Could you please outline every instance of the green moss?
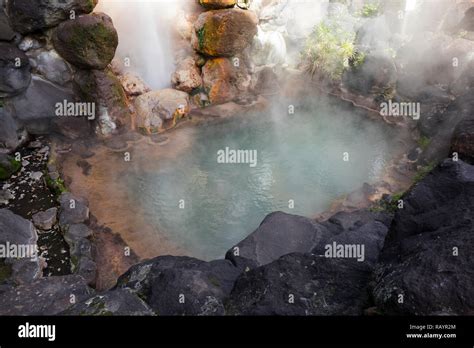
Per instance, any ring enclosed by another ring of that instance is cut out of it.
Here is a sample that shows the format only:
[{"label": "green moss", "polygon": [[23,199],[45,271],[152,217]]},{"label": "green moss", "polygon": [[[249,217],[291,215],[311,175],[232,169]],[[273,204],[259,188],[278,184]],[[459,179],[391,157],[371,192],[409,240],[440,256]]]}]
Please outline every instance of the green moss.
[{"label": "green moss", "polygon": [[394,193],[390,198],[390,201],[381,200],[377,202],[371,207],[370,206],[369,211],[374,212],[389,212],[393,213],[397,211],[399,208],[398,209],[399,200],[403,199],[404,192]]},{"label": "green moss", "polygon": [[85,27],[78,25],[73,27],[70,39],[69,45],[77,50],[78,54],[83,56],[87,56],[89,50],[96,52],[100,60],[104,60],[105,61],[114,56],[115,46],[111,41],[113,37],[112,33],[103,23],[96,23],[94,26]]},{"label": "green moss", "polygon": [[435,168],[436,164],[435,162],[431,162],[431,163],[421,167],[418,171],[414,178],[414,182],[416,183],[420,181]]},{"label": "green moss", "polygon": [[419,138],[417,142],[419,146],[422,150],[425,150],[429,145],[431,143],[431,139],[425,136],[423,136]]},{"label": "green moss", "polygon": [[67,190],[64,181],[60,178],[54,180],[48,175],[46,175],[45,178],[46,183],[49,189],[53,192],[56,197],[59,197],[62,193],[67,192]]},{"label": "green moss", "polygon": [[204,46],[205,40],[205,27],[203,26],[202,28],[197,31],[197,35],[198,39],[199,50],[202,50]]},{"label": "green moss", "polygon": [[8,160],[8,164],[3,166],[0,162],[0,180],[5,180],[9,179],[12,175],[20,170],[21,166],[21,162],[17,161],[13,158],[9,158]]}]

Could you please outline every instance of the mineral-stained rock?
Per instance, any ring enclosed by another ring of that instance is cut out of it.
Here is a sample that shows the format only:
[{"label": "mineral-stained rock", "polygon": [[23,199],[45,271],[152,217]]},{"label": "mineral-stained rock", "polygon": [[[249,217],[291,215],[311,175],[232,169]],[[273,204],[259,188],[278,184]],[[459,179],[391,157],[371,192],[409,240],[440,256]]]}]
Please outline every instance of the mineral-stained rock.
[{"label": "mineral-stained rock", "polygon": [[0,42],[0,98],[17,95],[24,91],[29,86],[31,79],[30,66],[28,58],[24,53],[13,45],[5,42]]},{"label": "mineral-stained rock", "polygon": [[131,73],[125,73],[125,74],[118,77],[126,94],[130,96],[137,96],[146,93],[150,91],[150,89],[141,78]]},{"label": "mineral-stained rock", "polygon": [[43,212],[39,212],[32,216],[33,222],[36,227],[42,230],[46,231],[51,229],[56,222],[57,220],[57,208],[53,207]]},{"label": "mineral-stained rock", "polygon": [[224,10],[214,10],[205,12],[201,14],[195,24],[195,31],[192,38],[193,47],[199,52],[208,56],[219,57],[231,57],[239,53],[250,45],[257,31],[258,18],[252,11],[247,11],[236,9],[226,9]]},{"label": "mineral-stained rock", "polygon": [[200,5],[207,9],[213,9],[211,10],[220,9],[231,8],[235,6],[237,1],[235,0],[199,0]]},{"label": "mineral-stained rock", "polygon": [[108,291],[104,293],[96,295],[73,306],[61,314],[64,315],[71,315],[76,316],[80,315],[93,316],[107,316],[111,315],[122,316],[150,316],[155,315],[148,305],[129,289],[116,289],[118,290]]},{"label": "mineral-stained rock", "polygon": [[200,71],[192,57],[188,57],[179,63],[175,73],[173,73],[172,78],[172,82],[173,86],[177,89],[185,92],[190,93],[197,88],[201,87],[202,81]]},{"label": "mineral-stained rock", "polygon": [[93,294],[93,290],[87,286],[83,278],[77,275],[68,275],[66,276],[53,276],[36,280],[30,284],[21,285],[3,292],[0,298],[0,315],[55,315],[60,313],[72,306],[71,299],[73,295],[77,303],[88,298]]},{"label": "mineral-stained rock", "polygon": [[236,98],[238,92],[235,86],[236,78],[236,72],[230,60],[226,58],[216,58],[214,59],[208,60],[202,69],[203,75],[203,86],[209,98],[209,102],[212,104],[219,104],[231,101]]},{"label": "mineral-stained rock", "polygon": [[244,260],[236,265],[227,260],[219,260],[207,262],[187,257],[162,256],[131,267],[125,274],[120,277],[117,283],[117,288],[129,288],[135,291],[159,315],[220,315],[224,314],[223,302],[231,291],[236,277],[248,268],[253,267],[254,263]]},{"label": "mineral-stained rock", "polygon": [[333,259],[321,257],[316,255],[295,253],[286,255],[271,263],[254,269],[240,275],[226,304],[226,313],[232,315],[361,315],[369,300],[369,294],[367,289],[371,274],[371,270],[367,264],[348,259]]},{"label": "mineral-stained rock", "polygon": [[61,227],[66,225],[81,224],[89,219],[89,212],[88,203],[86,199],[79,197],[77,197],[68,192],[64,192],[59,198],[61,206],[60,211],[60,216],[59,220]]},{"label": "mineral-stained rock", "polygon": [[23,246],[28,248],[28,255],[23,255],[24,257],[12,257],[6,259],[6,264],[11,266],[11,279],[17,283],[28,283],[40,277],[42,270],[39,259],[37,254],[30,255],[33,247],[35,249],[38,237],[36,230],[31,222],[17,215],[6,209],[0,209],[0,245],[13,245],[18,249],[19,246]]},{"label": "mineral-stained rock", "polygon": [[53,36],[53,40],[54,46],[59,54],[70,63],[80,68],[87,69],[96,69],[100,70],[105,69],[114,57],[116,49],[118,45],[118,35],[109,16],[101,13],[95,13],[93,14],[80,16],[73,20],[69,20],[60,24],[56,29]]},{"label": "mineral-stained rock", "polygon": [[98,1],[99,0],[63,0],[59,1],[43,0],[12,0],[7,3],[6,9],[13,28],[20,33],[24,34],[48,28],[54,27],[65,20],[70,18],[72,10],[75,15],[92,12]]},{"label": "mineral-stained rock", "polygon": [[474,119],[467,119],[462,121],[456,126],[451,143],[451,153],[457,152],[459,156],[462,160],[471,164],[474,164]]},{"label": "mineral-stained rock", "polygon": [[231,259],[236,255],[255,261],[258,265],[263,265],[276,260],[286,254],[297,252],[308,253],[322,241],[329,237],[332,233],[328,228],[310,219],[300,216],[287,214],[282,212],[277,212],[267,215],[257,230],[250,235],[227,252],[226,258]]},{"label": "mineral-stained rock", "polygon": [[460,161],[445,160],[404,196],[404,208],[397,211],[384,245],[376,271],[376,283],[373,294],[377,307],[387,314],[428,315],[459,315],[473,313],[474,309],[474,261],[471,252],[474,248],[473,220],[474,212],[474,166]]},{"label": "mineral-stained rock", "polygon": [[173,89],[164,89],[147,93],[140,96],[135,100],[136,114],[137,112],[136,122],[136,126],[142,130],[150,133],[154,133],[174,125],[175,121],[189,113],[189,97],[187,93]]}]

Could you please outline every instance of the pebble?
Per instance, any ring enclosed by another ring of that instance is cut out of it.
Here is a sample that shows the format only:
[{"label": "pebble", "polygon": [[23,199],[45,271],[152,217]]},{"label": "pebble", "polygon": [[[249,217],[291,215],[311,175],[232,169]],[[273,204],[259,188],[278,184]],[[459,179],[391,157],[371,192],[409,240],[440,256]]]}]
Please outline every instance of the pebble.
[{"label": "pebble", "polygon": [[42,178],[43,174],[42,172],[33,172],[30,174],[30,178],[32,178],[34,180],[40,180]]}]

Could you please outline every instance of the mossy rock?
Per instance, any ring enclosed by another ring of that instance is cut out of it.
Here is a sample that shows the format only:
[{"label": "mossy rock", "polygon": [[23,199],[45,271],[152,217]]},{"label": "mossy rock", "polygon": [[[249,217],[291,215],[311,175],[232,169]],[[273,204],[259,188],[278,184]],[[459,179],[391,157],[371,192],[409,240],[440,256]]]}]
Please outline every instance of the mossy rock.
[{"label": "mossy rock", "polygon": [[0,155],[0,180],[5,180],[9,179],[12,175],[19,171],[21,167],[21,163],[17,161],[13,158],[7,155]]},{"label": "mossy rock", "polygon": [[237,9],[225,9],[221,10],[213,10],[202,13],[198,18],[195,24],[195,34],[192,39],[193,46],[198,52],[207,56],[218,57],[231,57],[241,52],[252,43],[253,39],[257,32],[258,17],[252,11],[248,11]]},{"label": "mossy rock", "polygon": [[80,68],[87,69],[96,69],[100,70],[105,69],[115,56],[115,52],[118,45],[118,35],[109,16],[101,13],[92,13],[94,14],[79,16],[78,18],[61,23],[56,29],[53,35],[53,44],[58,53],[66,60],[70,63]]}]

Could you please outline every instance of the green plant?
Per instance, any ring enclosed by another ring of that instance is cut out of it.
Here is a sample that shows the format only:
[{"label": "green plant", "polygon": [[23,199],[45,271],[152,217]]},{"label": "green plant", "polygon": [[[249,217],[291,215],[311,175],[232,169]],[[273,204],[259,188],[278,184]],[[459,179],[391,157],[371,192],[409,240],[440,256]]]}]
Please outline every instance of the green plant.
[{"label": "green plant", "polygon": [[436,165],[435,161],[421,167],[417,172],[414,178],[414,182],[416,183],[420,181],[429,173],[433,170]]},{"label": "green plant", "polygon": [[371,2],[373,3],[368,3],[363,6],[362,9],[357,12],[356,11],[356,16],[366,18],[374,17],[378,15],[380,10],[380,4],[377,2]]},{"label": "green plant", "polygon": [[46,175],[45,178],[46,184],[55,195],[58,196],[67,191],[64,181],[60,178],[58,178],[54,180],[48,175]]},{"label": "green plant", "polygon": [[419,146],[422,150],[425,150],[429,145],[431,141],[428,137],[424,136],[423,136],[419,138],[417,142]]},{"label": "green plant", "polygon": [[[356,57],[356,52],[354,47],[355,33],[346,31],[338,24],[334,22],[320,22],[314,29],[306,41],[305,47],[302,53],[303,68],[313,76],[317,72],[321,73],[332,80],[340,80],[344,71],[349,66],[349,62]],[[360,56],[356,59],[360,60],[366,57]]]}]

